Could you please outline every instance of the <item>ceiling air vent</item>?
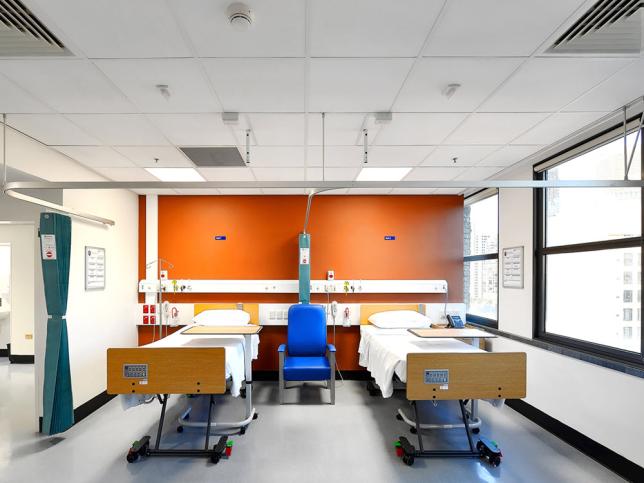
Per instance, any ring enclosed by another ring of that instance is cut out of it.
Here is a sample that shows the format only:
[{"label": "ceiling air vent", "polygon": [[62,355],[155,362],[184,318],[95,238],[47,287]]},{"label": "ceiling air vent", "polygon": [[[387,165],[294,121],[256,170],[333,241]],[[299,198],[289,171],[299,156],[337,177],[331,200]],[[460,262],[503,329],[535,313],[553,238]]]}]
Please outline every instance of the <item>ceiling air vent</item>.
[{"label": "ceiling air vent", "polygon": [[0,0],[0,57],[58,56],[65,55],[71,54],[49,29],[43,25],[37,17],[19,0]]},{"label": "ceiling air vent", "polygon": [[636,54],[642,51],[642,36],[644,4],[643,0],[600,0],[575,23],[548,49],[547,53],[560,54]]},{"label": "ceiling air vent", "polygon": [[233,167],[246,166],[242,157],[239,151],[236,147],[180,147],[181,151],[198,167]]}]

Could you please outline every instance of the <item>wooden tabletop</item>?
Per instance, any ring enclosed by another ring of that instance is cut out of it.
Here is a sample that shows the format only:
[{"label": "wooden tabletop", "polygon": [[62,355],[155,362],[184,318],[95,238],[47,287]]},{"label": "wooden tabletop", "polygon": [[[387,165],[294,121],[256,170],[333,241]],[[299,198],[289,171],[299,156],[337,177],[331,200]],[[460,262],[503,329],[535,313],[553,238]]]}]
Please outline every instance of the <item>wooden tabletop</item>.
[{"label": "wooden tabletop", "polygon": [[409,332],[418,337],[423,338],[495,338],[496,335],[478,329],[468,328],[459,329],[452,328],[448,329],[408,329]]},{"label": "wooden tabletop", "polygon": [[257,325],[241,326],[202,326],[198,325],[189,328],[181,333],[187,335],[252,335],[257,334],[262,330],[262,326]]}]

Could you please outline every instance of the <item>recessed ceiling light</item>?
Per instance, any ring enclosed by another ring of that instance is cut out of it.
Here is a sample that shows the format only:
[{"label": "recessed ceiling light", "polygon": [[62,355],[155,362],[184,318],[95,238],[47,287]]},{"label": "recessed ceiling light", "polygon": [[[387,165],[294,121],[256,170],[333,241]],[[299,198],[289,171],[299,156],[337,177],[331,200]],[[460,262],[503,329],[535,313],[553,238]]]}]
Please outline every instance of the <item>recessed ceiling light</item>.
[{"label": "recessed ceiling light", "polygon": [[357,178],[357,181],[400,181],[410,172],[412,168],[405,167],[385,168],[378,168],[368,167],[362,169]]},{"label": "recessed ceiling light", "polygon": [[203,177],[193,168],[145,168],[148,172],[160,180],[166,182],[201,181],[205,181]]}]

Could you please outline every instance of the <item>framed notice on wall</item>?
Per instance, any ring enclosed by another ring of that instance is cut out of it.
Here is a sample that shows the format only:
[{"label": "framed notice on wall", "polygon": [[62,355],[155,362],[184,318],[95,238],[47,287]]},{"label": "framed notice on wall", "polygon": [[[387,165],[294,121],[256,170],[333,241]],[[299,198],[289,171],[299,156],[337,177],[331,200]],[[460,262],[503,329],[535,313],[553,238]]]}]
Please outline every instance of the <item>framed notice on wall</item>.
[{"label": "framed notice on wall", "polygon": [[101,290],[105,288],[105,269],[106,265],[105,260],[105,248],[85,246],[85,290]]},{"label": "framed notice on wall", "polygon": [[502,270],[503,272],[503,288],[516,288],[520,289],[524,288],[524,246],[518,247],[503,248]]}]

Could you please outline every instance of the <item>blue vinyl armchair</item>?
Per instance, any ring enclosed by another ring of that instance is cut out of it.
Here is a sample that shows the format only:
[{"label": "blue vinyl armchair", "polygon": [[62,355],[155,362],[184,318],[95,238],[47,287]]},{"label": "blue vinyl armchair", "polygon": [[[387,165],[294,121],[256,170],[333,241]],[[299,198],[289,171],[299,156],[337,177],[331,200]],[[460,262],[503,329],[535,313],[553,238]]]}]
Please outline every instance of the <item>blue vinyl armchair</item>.
[{"label": "blue vinyl armchair", "polygon": [[320,305],[302,304],[290,306],[288,314],[288,325],[287,344],[281,344],[278,349],[279,357],[279,388],[280,404],[284,403],[284,391],[288,388],[287,383],[293,381],[301,382],[316,381],[326,381],[327,387],[330,391],[331,404],[335,404],[335,347],[331,344],[327,344],[327,330],[325,309]]}]

